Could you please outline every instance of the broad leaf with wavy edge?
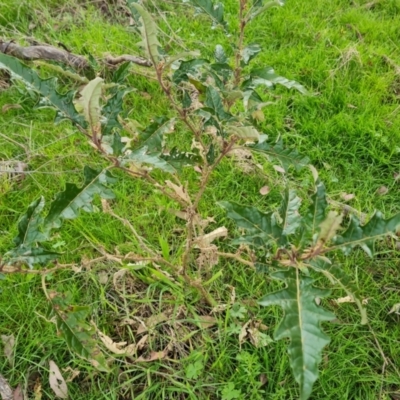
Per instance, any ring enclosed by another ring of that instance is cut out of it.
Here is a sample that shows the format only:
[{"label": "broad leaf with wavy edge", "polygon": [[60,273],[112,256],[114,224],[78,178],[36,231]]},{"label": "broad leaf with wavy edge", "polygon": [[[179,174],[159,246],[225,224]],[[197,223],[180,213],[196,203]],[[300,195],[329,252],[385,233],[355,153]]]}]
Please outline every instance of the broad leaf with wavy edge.
[{"label": "broad leaf with wavy edge", "polygon": [[350,296],[354,299],[354,301],[359,309],[361,317],[361,324],[368,324],[367,312],[360,299],[357,288],[350,277],[338,266],[333,265],[329,260],[322,257],[317,257],[309,262],[309,266],[316,271],[321,273],[327,277],[333,285],[338,285]]},{"label": "broad leaf with wavy edge", "polygon": [[223,3],[218,3],[214,5],[211,0],[184,0],[185,2],[189,2],[195,6],[195,7],[203,12],[209,16],[212,20],[214,24],[221,24],[226,30],[227,24],[224,19],[223,12]]},{"label": "broad leaf with wavy edge", "polygon": [[89,212],[93,212],[93,207],[92,203],[93,199],[96,194],[105,199],[110,199],[114,198],[114,193],[104,184],[114,183],[115,180],[108,171],[101,170],[97,171],[85,165],[84,172],[85,181],[81,187],[76,186],[75,184],[67,183],[64,191],[59,193],[51,205],[49,212],[44,221],[44,226],[46,231],[56,228],[61,227],[61,219],[73,219],[77,217],[80,209]]},{"label": "broad leaf with wavy edge", "polygon": [[279,212],[282,219],[282,235],[286,236],[295,233],[296,230],[300,225],[302,218],[299,213],[299,209],[301,204],[301,199],[297,195],[295,190],[287,189],[283,198]]},{"label": "broad leaf with wavy edge", "polygon": [[94,326],[86,322],[88,316],[90,311],[90,307],[71,305],[71,297],[69,294],[65,295],[54,293],[50,293],[49,297],[52,305],[52,311],[56,318],[56,325],[59,332],[66,342],[71,351],[90,362],[95,368],[106,373],[110,371],[105,357],[101,350],[98,346],[95,338],[96,330]]},{"label": "broad leaf with wavy edge", "polygon": [[161,117],[155,118],[154,122],[150,125],[143,131],[139,133],[137,148],[146,146],[148,153],[159,153],[162,151],[163,143],[163,139],[164,135],[173,131],[175,119],[169,119],[163,116]]},{"label": "broad leaf with wavy edge", "polygon": [[277,242],[282,236],[282,228],[279,227],[272,212],[268,213],[262,213],[257,208],[248,206],[242,206],[232,202],[222,201],[217,203],[226,210],[228,217],[234,220],[238,227],[246,229],[247,235],[240,238],[239,243],[247,243],[259,246]]},{"label": "broad leaf with wavy edge", "polygon": [[43,196],[41,196],[30,204],[25,214],[21,218],[18,224],[18,235],[14,238],[14,242],[17,246],[21,246],[26,248],[38,242],[46,240],[47,236],[40,231],[40,227],[43,222],[43,218],[40,215],[44,207],[45,203]]},{"label": "broad leaf with wavy edge", "polygon": [[326,212],[328,205],[326,198],[326,190],[324,184],[318,179],[316,182],[316,189],[315,193],[311,197],[312,203],[309,207],[306,215],[303,220],[306,227],[312,237],[318,232],[321,224],[326,218]]},{"label": "broad leaf with wavy edge", "polygon": [[272,145],[267,142],[258,143],[247,147],[252,151],[258,152],[270,158],[278,160],[286,171],[288,170],[290,166],[294,166],[297,171],[309,164],[309,158],[300,154],[295,150],[283,147],[283,143],[280,139],[278,142]]},{"label": "broad leaf with wavy edge", "polygon": [[142,23],[139,28],[141,33],[142,39],[142,44],[149,58],[153,63],[157,64],[159,60],[160,54],[158,48],[161,46],[158,40],[157,36],[158,32],[158,28],[156,24],[147,10],[139,4],[131,2],[129,7],[136,10],[140,14]]},{"label": "broad leaf with wavy edge", "polygon": [[283,308],[284,316],[276,330],[274,336],[275,340],[286,338],[290,339],[288,350],[291,366],[295,379],[300,384],[300,400],[307,400],[311,394],[313,384],[318,378],[318,366],[321,360],[322,349],[330,342],[329,337],[321,330],[320,322],[333,320],[335,315],[316,305],[315,299],[329,296],[329,291],[316,288],[312,286],[314,280],[309,277],[301,276],[299,269],[291,268],[271,274],[273,278],[286,282],[286,288],[266,296],[259,301],[259,305],[266,306],[277,305]]},{"label": "broad leaf with wavy edge", "polygon": [[56,78],[46,79],[41,79],[37,73],[31,68],[22,63],[16,58],[0,53],[0,69],[5,69],[9,72],[13,78],[21,80],[26,86],[28,88],[36,92],[42,96],[42,100],[41,102],[43,106],[53,106],[57,111],[57,121],[64,119],[69,119],[73,122],[85,128],[86,123],[82,115],[79,114],[74,107],[72,100],[74,95],[70,92],[65,94],[59,94],[56,90]]},{"label": "broad leaf with wavy edge", "polygon": [[350,223],[344,233],[335,237],[333,241],[333,246],[330,246],[330,250],[334,250],[340,248],[347,254],[356,246],[360,246],[369,256],[373,256],[374,242],[378,239],[384,237],[391,233],[395,233],[400,227],[400,213],[385,221],[381,212],[376,211],[372,218],[371,218],[367,224],[362,225],[357,217],[353,215],[351,216]]},{"label": "broad leaf with wavy edge", "polygon": [[100,123],[100,99],[102,92],[102,88],[104,84],[103,78],[97,77],[90,81],[80,92],[81,96],[77,103],[82,109],[86,120],[91,128],[96,128]]}]

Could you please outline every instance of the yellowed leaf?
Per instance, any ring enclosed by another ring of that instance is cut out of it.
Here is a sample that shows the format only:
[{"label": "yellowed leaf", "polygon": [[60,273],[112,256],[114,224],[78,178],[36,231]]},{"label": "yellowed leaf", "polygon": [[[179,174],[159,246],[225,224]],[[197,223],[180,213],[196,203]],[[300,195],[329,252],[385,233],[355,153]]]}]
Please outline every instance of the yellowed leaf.
[{"label": "yellowed leaf", "polygon": [[281,172],[279,173],[285,174],[286,170],[285,172],[285,169],[280,166],[276,165],[273,165],[273,167],[277,172]]},{"label": "yellowed leaf", "polygon": [[13,398],[13,392],[11,387],[8,383],[6,379],[0,374],[0,395],[3,400],[12,400]]},{"label": "yellowed leaf", "polygon": [[68,368],[64,368],[63,371],[64,373],[68,373],[68,375],[66,379],[65,379],[67,383],[70,382],[72,382],[76,377],[80,375],[80,371],[79,370],[75,370],[70,367],[66,367]]},{"label": "yellowed leaf", "polygon": [[11,109],[21,109],[22,107],[21,105],[17,104],[6,104],[2,106],[2,113],[5,113]]},{"label": "yellowed leaf", "polygon": [[386,195],[389,191],[389,189],[385,186],[381,186],[381,187],[377,189],[376,193],[381,196]]},{"label": "yellowed leaf", "polygon": [[227,228],[224,227],[220,227],[209,233],[199,237],[195,241],[197,246],[196,247],[202,248],[206,248],[210,246],[213,241],[218,238],[225,237],[229,234]]},{"label": "yellowed leaf", "polygon": [[41,383],[39,379],[37,379],[34,386],[34,400],[41,400],[42,398],[42,387]]},{"label": "yellowed leaf", "polygon": [[342,192],[340,195],[341,198],[345,201],[349,201],[355,198],[355,195],[353,194],[347,194],[349,193]]},{"label": "yellowed leaf", "polygon": [[203,315],[205,316],[199,316],[197,320],[196,319],[196,323],[198,323],[202,329],[206,329],[211,327],[215,325],[215,323],[216,325],[218,320],[215,317],[207,315]]},{"label": "yellowed leaf", "polygon": [[3,351],[10,365],[13,366],[14,364],[14,351],[15,339],[13,335],[12,334],[8,336],[6,335],[1,335],[1,339],[3,343],[4,347]]},{"label": "yellowed leaf", "polygon": [[138,357],[135,362],[151,362],[156,360],[160,360],[166,358],[168,355],[170,350],[170,346],[169,345],[163,350],[158,352],[152,351],[149,356],[145,357],[143,356]]},{"label": "yellowed leaf", "polygon": [[343,218],[343,215],[339,215],[334,211],[330,211],[328,214],[327,218],[320,224],[320,231],[318,239],[320,242],[325,243],[329,242],[336,234],[336,233],[340,226]]},{"label": "yellowed leaf", "polygon": [[67,385],[58,367],[54,361],[50,360],[49,363],[49,383],[51,388],[54,392],[57,398],[66,399],[68,398],[68,390]]},{"label": "yellowed leaf", "polygon": [[137,333],[138,335],[147,331],[153,328],[157,325],[168,320],[169,318],[166,314],[162,312],[162,313],[154,315],[148,318],[144,321],[144,325],[142,324],[138,327]]},{"label": "yellowed leaf", "polygon": [[131,356],[135,354],[136,354],[136,346],[135,344],[131,344],[127,346],[127,342],[115,342],[108,336],[102,332],[98,330],[97,332],[98,334],[100,339],[107,349],[113,353],[119,355],[124,355]]}]

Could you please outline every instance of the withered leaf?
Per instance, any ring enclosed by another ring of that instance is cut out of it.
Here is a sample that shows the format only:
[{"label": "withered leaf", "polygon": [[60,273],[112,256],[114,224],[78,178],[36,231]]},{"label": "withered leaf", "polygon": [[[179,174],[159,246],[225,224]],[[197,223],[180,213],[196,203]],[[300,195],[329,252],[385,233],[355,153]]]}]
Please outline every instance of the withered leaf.
[{"label": "withered leaf", "polygon": [[13,366],[14,364],[14,359],[13,355],[14,351],[15,339],[13,335],[12,334],[8,336],[6,335],[1,335],[1,339],[3,343],[4,347],[4,354],[6,357],[10,365]]},{"label": "withered leaf", "polygon": [[136,346],[135,344],[131,344],[127,346],[127,342],[115,342],[108,336],[102,332],[98,330],[97,332],[99,336],[100,339],[107,349],[113,353],[119,355],[124,355],[131,356],[135,354],[136,352]]},{"label": "withered leaf", "polygon": [[0,395],[2,399],[3,400],[13,400],[13,392],[11,387],[8,383],[6,379],[0,374]]},{"label": "withered leaf", "polygon": [[63,399],[69,398],[68,397],[68,390],[67,385],[58,367],[55,363],[54,361],[50,360],[49,363],[49,383],[51,388],[54,392],[56,396],[57,397]]},{"label": "withered leaf", "polygon": [[270,191],[270,187],[268,186],[263,186],[259,191],[260,194],[264,196],[265,195],[267,195]]}]

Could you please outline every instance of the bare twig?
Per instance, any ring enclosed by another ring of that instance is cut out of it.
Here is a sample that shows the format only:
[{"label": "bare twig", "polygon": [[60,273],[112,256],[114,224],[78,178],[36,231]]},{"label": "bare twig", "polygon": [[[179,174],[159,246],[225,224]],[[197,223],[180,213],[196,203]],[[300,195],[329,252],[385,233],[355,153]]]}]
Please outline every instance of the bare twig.
[{"label": "bare twig", "polygon": [[253,269],[255,269],[255,267],[254,262],[244,259],[237,254],[232,253],[228,253],[220,252],[217,251],[217,255],[222,257],[234,259],[239,262],[245,265],[249,266]]},{"label": "bare twig", "polygon": [[[19,59],[32,61],[37,60],[46,60],[59,62],[70,66],[76,69],[85,69],[89,67],[89,63],[83,56],[74,54],[67,51],[59,49],[53,46],[43,44],[24,47],[17,44],[12,41],[2,41],[0,38],[0,52],[13,56]],[[105,63],[111,65],[117,65],[124,62],[131,62],[141,66],[149,67],[153,64],[148,60],[141,57],[130,55],[123,55],[116,57],[112,57],[111,55],[107,55],[104,60]]]}]

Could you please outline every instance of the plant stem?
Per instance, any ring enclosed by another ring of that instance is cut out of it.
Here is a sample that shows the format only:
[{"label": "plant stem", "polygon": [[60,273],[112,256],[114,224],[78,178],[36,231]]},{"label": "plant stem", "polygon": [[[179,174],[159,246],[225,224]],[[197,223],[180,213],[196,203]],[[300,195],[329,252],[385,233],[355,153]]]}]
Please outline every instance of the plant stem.
[{"label": "plant stem", "polygon": [[235,85],[237,86],[240,84],[242,67],[241,69],[241,54],[243,49],[244,35],[245,28],[247,22],[244,15],[247,2],[247,0],[239,0],[239,36],[237,48],[235,56],[235,60],[234,81]]}]

